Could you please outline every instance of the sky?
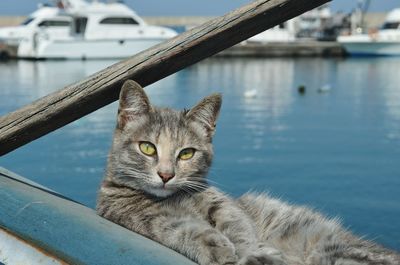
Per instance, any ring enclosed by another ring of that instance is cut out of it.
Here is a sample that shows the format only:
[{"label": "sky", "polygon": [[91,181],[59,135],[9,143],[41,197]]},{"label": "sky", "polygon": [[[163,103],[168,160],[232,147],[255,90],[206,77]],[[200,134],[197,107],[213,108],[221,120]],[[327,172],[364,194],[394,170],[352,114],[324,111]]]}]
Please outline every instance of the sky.
[{"label": "sky", "polygon": [[[199,0],[195,1],[185,0],[125,0],[125,3],[135,10],[139,15],[148,16],[213,16],[222,15],[251,1],[249,0]],[[36,8],[39,3],[48,2],[48,0],[0,0],[0,15],[27,15],[36,9]],[[370,11],[377,12],[383,12],[388,11],[396,7],[400,7],[400,0],[371,0],[371,4]],[[358,0],[333,0],[331,3],[331,7],[333,11],[337,11],[341,10],[347,12],[354,8],[357,4]]]}]

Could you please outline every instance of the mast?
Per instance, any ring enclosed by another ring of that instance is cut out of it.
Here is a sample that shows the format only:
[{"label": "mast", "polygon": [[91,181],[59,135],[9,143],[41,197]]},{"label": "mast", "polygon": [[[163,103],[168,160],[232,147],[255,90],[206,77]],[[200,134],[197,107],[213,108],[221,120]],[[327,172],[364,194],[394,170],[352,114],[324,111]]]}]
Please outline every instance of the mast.
[{"label": "mast", "polygon": [[370,5],[371,1],[372,0],[364,0],[363,6],[362,7],[361,18],[360,25],[362,29],[365,29],[365,17]]}]

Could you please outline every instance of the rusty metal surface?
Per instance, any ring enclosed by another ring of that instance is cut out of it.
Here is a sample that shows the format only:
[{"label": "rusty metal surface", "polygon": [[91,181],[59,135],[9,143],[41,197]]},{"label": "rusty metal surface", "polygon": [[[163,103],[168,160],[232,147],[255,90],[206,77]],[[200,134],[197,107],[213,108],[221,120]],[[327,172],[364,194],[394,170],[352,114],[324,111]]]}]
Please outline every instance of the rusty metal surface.
[{"label": "rusty metal surface", "polygon": [[[34,247],[37,251],[58,259],[66,263],[77,265],[82,264],[105,265],[134,265],[138,264],[149,265],[165,265],[169,264],[192,265],[195,264],[177,253],[163,246],[108,221],[96,215],[95,211],[84,206],[59,196],[53,192],[34,187],[33,183],[25,184],[23,178],[15,179],[10,176],[10,172],[0,168],[0,229],[7,231],[24,243]],[[16,247],[14,251],[15,255],[21,255],[22,250]],[[5,248],[5,242],[0,240],[0,250]],[[33,265],[42,263],[28,263]],[[5,262],[0,259],[0,264]]]}]

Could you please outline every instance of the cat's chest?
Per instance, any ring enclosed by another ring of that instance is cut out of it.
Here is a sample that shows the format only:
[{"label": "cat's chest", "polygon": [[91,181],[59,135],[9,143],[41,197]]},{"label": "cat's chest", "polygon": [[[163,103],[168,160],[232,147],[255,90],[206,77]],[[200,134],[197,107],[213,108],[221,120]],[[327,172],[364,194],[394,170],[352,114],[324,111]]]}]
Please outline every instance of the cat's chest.
[{"label": "cat's chest", "polygon": [[198,202],[197,198],[189,197],[191,198],[185,198],[184,200],[180,199],[174,199],[163,202],[160,206],[160,209],[162,209],[166,210],[172,214],[176,216],[190,216],[197,219],[203,219],[203,217],[201,203]]}]

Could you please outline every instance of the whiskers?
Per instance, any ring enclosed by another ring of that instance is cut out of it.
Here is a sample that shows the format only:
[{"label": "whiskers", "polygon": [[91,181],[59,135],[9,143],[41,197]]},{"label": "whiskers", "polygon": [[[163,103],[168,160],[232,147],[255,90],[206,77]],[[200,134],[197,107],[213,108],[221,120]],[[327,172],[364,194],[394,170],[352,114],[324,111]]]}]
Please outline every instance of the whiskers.
[{"label": "whiskers", "polygon": [[114,170],[113,173],[113,180],[120,185],[123,185],[131,188],[138,189],[142,189],[148,185],[152,184],[148,175],[141,171],[136,169],[133,167],[128,167],[124,166]]},{"label": "whiskers", "polygon": [[128,179],[145,179],[145,175],[144,175],[132,170],[122,170],[124,171],[119,171],[118,174],[119,178]]},{"label": "whiskers", "polygon": [[127,178],[145,179],[146,175],[142,170],[137,169],[134,165],[125,163],[121,163],[117,169],[116,167],[117,174],[122,177]]},{"label": "whiskers", "polygon": [[198,177],[190,177],[178,181],[174,183],[174,186],[178,189],[182,191],[191,195],[195,193],[200,192],[208,188],[209,186],[207,182],[204,178]]}]

